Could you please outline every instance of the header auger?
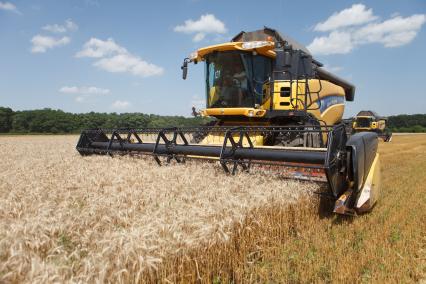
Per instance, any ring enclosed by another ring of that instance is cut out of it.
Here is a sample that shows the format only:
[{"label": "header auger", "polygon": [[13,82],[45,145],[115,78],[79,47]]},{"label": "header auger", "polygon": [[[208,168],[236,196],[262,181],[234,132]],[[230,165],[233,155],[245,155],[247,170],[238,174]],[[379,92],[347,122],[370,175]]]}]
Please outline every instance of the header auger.
[{"label": "header auger", "polygon": [[377,151],[377,137],[376,133],[360,132],[348,138],[342,119],[345,101],[353,101],[355,89],[353,85],[321,68],[322,64],[315,60],[306,48],[289,38],[284,36],[266,26],[263,30],[239,33],[231,42],[201,48],[184,60],[182,68],[184,80],[187,75],[189,63],[206,62],[206,107],[200,115],[217,118],[213,125],[188,128],[89,130],[83,130],[76,149],[83,155],[96,154],[133,154],[152,155],[159,165],[166,161],[184,162],[187,158],[218,161],[226,173],[236,174],[237,169],[248,170],[252,167],[263,169],[268,167],[286,169],[281,172],[287,175],[327,182],[330,196],[336,200],[334,212],[341,214],[354,214],[370,211],[376,201],[379,188],[379,155]]}]

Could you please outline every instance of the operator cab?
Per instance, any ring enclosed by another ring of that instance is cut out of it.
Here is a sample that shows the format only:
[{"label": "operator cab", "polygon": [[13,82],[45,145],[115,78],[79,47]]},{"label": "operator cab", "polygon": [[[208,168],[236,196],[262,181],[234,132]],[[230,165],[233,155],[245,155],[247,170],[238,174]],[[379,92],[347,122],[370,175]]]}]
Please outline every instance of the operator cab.
[{"label": "operator cab", "polygon": [[206,86],[207,108],[231,108],[240,107],[255,108],[261,105],[263,97],[262,89],[264,84],[269,80],[272,70],[272,59],[254,52],[234,51],[227,51],[223,52],[216,52],[206,55],[206,69],[205,73],[206,79]]},{"label": "operator cab", "polygon": [[371,117],[357,117],[356,120],[356,126],[359,127],[364,128],[368,128],[370,127],[372,122],[373,122],[373,118]]},{"label": "operator cab", "polygon": [[183,79],[187,77],[188,63],[205,62],[206,104],[206,109],[201,111],[201,115],[214,117],[222,121],[233,122],[246,122],[248,117],[251,122],[262,123],[303,123],[313,117],[318,121],[331,125],[341,120],[343,114],[345,97],[348,102],[353,100],[355,87],[342,79],[320,68],[322,64],[315,60],[305,47],[288,37],[283,36],[273,29],[266,27],[262,30],[250,32],[241,32],[229,42],[200,48],[185,59],[181,68]]}]

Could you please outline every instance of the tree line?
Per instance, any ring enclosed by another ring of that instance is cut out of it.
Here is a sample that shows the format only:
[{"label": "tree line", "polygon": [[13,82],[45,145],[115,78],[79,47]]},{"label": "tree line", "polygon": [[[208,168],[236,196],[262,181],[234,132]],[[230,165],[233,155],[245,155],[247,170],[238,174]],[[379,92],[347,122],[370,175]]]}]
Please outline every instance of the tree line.
[{"label": "tree line", "polygon": [[388,119],[388,124],[390,128],[393,132],[408,132],[413,133],[426,132],[426,114],[416,114],[410,115],[402,114],[404,115],[389,116]]},{"label": "tree line", "polygon": [[[36,110],[14,111],[10,108],[4,107],[0,107],[0,133],[79,133],[82,129],[95,128],[121,128],[166,127],[175,126],[180,127],[201,125],[206,123],[210,120],[200,117],[195,117],[189,118],[181,116],[163,116],[150,114],[136,113],[124,113],[120,114],[114,113],[101,113],[93,112],[76,114],[47,108]],[[415,114],[413,115],[397,115],[388,117],[388,127],[394,132],[426,132],[426,114]]]},{"label": "tree line", "polygon": [[181,116],[163,116],[150,114],[136,113],[124,113],[120,114],[114,113],[101,113],[93,112],[76,114],[47,108],[36,110],[14,111],[10,108],[4,107],[0,107],[0,133],[79,133],[82,129],[97,128],[119,128],[168,127],[175,126],[180,127],[201,125],[207,123],[207,119],[199,117],[195,117],[189,118]]}]

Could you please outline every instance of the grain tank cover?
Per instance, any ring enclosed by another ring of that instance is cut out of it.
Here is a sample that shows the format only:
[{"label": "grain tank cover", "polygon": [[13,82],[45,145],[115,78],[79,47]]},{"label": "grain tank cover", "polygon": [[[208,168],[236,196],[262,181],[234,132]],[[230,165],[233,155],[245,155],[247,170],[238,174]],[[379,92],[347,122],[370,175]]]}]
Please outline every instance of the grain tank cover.
[{"label": "grain tank cover", "polygon": [[[345,97],[347,101],[353,101],[355,94],[355,86],[349,82],[323,69],[321,63],[314,59],[312,55],[306,47],[290,37],[282,34],[272,28],[264,27],[263,29],[250,32],[243,31],[236,35],[232,40],[232,42],[263,41],[273,40],[276,44],[276,48],[277,60],[275,67],[275,71],[284,71],[282,72],[277,72],[278,79],[282,80],[289,79],[279,74],[296,74],[295,78],[290,79],[302,79],[307,77],[316,78],[329,81],[342,87],[345,91]],[[286,55],[284,53],[283,46],[285,50],[287,47],[291,47],[293,55],[291,57],[289,64],[284,64]],[[304,72],[303,76],[299,77],[297,73],[303,70]]]},{"label": "grain tank cover", "polygon": [[370,110],[364,110],[366,111],[361,111],[356,115],[359,116],[372,116],[377,118],[381,117],[375,112]]},{"label": "grain tank cover", "polygon": [[267,41],[269,36],[276,42],[287,42],[288,45],[291,45],[294,50],[300,50],[309,55],[311,54],[306,47],[290,37],[282,34],[275,30],[267,27],[263,27],[265,29],[248,32],[242,31],[233,38],[231,42],[236,42],[259,41]]}]

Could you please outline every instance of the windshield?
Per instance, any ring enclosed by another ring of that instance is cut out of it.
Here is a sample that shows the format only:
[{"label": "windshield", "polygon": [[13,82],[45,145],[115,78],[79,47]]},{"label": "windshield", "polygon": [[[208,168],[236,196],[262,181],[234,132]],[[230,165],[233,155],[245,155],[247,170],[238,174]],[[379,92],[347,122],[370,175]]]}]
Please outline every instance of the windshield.
[{"label": "windshield", "polygon": [[363,117],[365,118],[360,117],[362,118],[357,118],[356,121],[358,127],[370,127],[370,124],[372,120],[371,118]]},{"label": "windshield", "polygon": [[227,52],[218,52],[208,55],[206,59],[206,75],[207,107],[210,108],[250,107],[255,107],[255,104],[262,104],[262,99],[263,86],[268,80],[270,76],[272,67],[271,59],[260,55],[254,55],[248,52],[229,51]]}]

